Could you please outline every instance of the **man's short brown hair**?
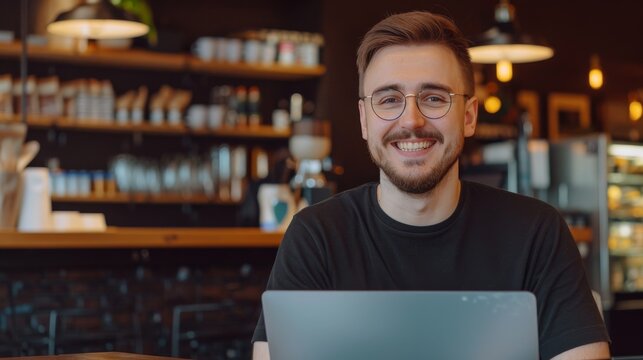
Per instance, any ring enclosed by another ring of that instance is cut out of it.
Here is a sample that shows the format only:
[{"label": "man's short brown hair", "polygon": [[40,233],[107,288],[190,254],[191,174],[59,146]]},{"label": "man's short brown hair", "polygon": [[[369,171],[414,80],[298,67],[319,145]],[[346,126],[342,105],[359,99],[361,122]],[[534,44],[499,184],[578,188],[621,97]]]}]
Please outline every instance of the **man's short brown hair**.
[{"label": "man's short brown hair", "polygon": [[469,43],[452,20],[444,16],[423,11],[415,11],[390,16],[379,22],[366,33],[357,51],[357,63],[359,78],[359,97],[364,96],[363,87],[364,74],[372,59],[379,50],[387,46],[413,44],[440,44],[449,48],[455,55],[460,65],[465,83],[465,90],[467,94],[472,95],[474,90],[473,69],[468,49]]}]

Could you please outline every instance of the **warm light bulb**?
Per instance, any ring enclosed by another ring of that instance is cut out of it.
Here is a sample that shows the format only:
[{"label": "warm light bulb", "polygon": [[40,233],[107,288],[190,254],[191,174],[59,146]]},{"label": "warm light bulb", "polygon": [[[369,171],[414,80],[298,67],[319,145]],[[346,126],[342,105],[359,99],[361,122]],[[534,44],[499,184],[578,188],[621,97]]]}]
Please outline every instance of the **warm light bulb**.
[{"label": "warm light bulb", "polygon": [[591,88],[596,90],[601,88],[603,84],[603,74],[601,70],[597,68],[593,69],[591,69],[589,73],[589,84]]},{"label": "warm light bulb", "polygon": [[511,80],[513,75],[512,67],[512,63],[510,61],[506,60],[500,60],[496,65],[496,71],[497,79],[502,82],[507,82]]},{"label": "warm light bulb", "polygon": [[499,111],[502,105],[502,104],[501,100],[497,97],[492,95],[492,96],[487,97],[484,102],[484,107],[486,112],[490,114],[494,114]]},{"label": "warm light bulb", "polygon": [[590,57],[590,69],[588,77],[589,84],[592,89],[596,90],[600,89],[603,85],[603,74],[601,69],[600,62],[598,55],[594,54]]},{"label": "warm light bulb", "polygon": [[629,114],[630,118],[632,121],[636,121],[640,120],[643,114],[643,106],[640,101],[636,100],[632,100],[629,105]]}]

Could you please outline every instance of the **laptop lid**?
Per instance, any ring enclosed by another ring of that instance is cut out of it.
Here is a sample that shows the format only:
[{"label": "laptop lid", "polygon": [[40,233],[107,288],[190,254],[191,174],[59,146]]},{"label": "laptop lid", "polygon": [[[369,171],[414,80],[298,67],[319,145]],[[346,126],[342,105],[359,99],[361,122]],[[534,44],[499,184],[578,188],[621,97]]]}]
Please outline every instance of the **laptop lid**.
[{"label": "laptop lid", "polygon": [[536,300],[533,294],[527,292],[437,291],[266,291],[262,297],[263,309],[271,360],[350,360],[367,359],[371,360],[410,359],[491,359],[496,360],[539,359]]}]

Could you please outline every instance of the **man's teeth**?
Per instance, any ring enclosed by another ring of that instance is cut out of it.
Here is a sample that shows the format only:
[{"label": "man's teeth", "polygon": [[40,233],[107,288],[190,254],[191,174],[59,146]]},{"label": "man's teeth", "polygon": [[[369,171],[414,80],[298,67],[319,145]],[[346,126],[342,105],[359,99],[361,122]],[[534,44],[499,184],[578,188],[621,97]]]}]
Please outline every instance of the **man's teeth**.
[{"label": "man's teeth", "polygon": [[405,151],[416,151],[424,149],[429,147],[431,143],[428,141],[425,141],[421,142],[397,142],[397,146],[400,150]]}]

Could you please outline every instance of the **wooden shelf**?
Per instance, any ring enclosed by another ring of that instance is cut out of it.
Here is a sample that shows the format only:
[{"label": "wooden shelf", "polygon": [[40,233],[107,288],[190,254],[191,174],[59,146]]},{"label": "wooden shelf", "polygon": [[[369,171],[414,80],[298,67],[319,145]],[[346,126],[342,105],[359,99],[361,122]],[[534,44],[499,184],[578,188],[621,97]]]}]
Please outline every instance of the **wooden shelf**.
[{"label": "wooden shelf", "polygon": [[266,232],[256,228],[129,228],[109,227],[105,232],[76,232],[72,233],[58,232],[25,233],[12,230],[0,230],[0,249],[103,249],[126,248],[238,248],[261,247],[277,247],[281,241],[283,233],[277,232]]},{"label": "wooden shelf", "polygon": [[115,195],[98,197],[94,195],[86,196],[52,196],[52,202],[63,203],[103,203],[107,204],[111,203],[116,204],[128,203],[147,204],[205,204],[228,205],[237,205],[240,203],[233,201],[224,201],[207,197],[204,195],[193,195],[189,196],[183,195],[166,194],[162,195],[138,194],[126,194],[120,193]]},{"label": "wooden shelf", "polygon": [[[50,127],[54,125],[56,118],[49,116],[38,116],[30,115],[27,119],[27,124],[31,127],[42,128],[46,128]],[[0,123],[17,123],[22,121],[22,120],[20,115],[14,115],[0,114]]]},{"label": "wooden shelf", "polygon": [[267,78],[283,80],[296,80],[319,77],[325,73],[325,67],[320,65],[315,67],[292,66],[270,65],[251,64],[239,63],[228,63],[209,61],[205,61],[192,57],[188,59],[188,67],[191,71],[220,75],[255,78]]},{"label": "wooden shelf", "polygon": [[290,137],[291,133],[290,129],[282,130],[276,130],[270,125],[261,125],[257,126],[253,126],[230,128],[222,128],[214,130],[189,130],[189,133],[195,135],[210,136],[230,138],[265,138],[286,139]]},{"label": "wooden shelf", "polygon": [[[76,131],[107,132],[116,132],[158,134],[181,135],[188,133],[188,129],[183,125],[176,125],[164,124],[154,125],[147,122],[139,124],[129,124],[107,123],[99,121],[86,120],[80,119],[58,118],[53,121],[53,125],[62,129]],[[31,124],[30,119],[27,123]]]},{"label": "wooden shelf", "polygon": [[[162,53],[136,49],[120,50],[113,50],[96,48],[83,52],[31,45],[28,49],[28,60],[51,62],[58,62],[81,65],[100,66],[122,68],[133,68],[168,71],[189,71],[224,76],[280,80],[298,80],[322,76],[326,70],[324,66],[309,67],[295,66],[265,65],[256,65],[241,63],[205,62],[188,54],[174,53]],[[20,42],[0,43],[0,57],[18,58],[22,51]]]},{"label": "wooden shelf", "polygon": [[[229,128],[224,127],[219,129],[192,129],[184,125],[173,125],[165,124],[155,125],[151,124],[147,121],[141,124],[128,124],[106,123],[97,121],[47,116],[29,116],[26,123],[33,128],[50,128],[55,127],[66,130],[75,131],[122,133],[136,133],[166,135],[182,135],[209,136],[223,138],[249,138],[286,139],[290,137],[291,133],[290,129],[282,130],[276,130],[270,125],[264,125]],[[20,115],[0,115],[0,123],[5,122],[20,122]]]}]

